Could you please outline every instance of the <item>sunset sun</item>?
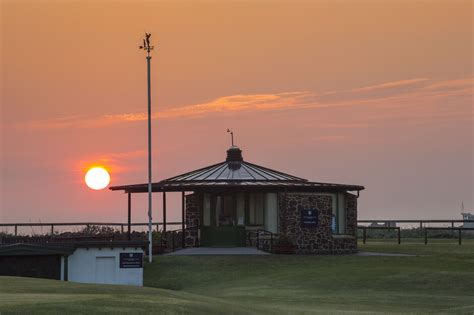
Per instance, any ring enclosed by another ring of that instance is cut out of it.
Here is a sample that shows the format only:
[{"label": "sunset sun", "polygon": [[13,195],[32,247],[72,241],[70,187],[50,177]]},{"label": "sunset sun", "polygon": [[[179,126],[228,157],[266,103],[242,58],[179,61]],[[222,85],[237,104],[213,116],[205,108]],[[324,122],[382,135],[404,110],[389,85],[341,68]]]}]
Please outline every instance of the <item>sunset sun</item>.
[{"label": "sunset sun", "polygon": [[105,168],[101,167],[91,167],[87,172],[85,176],[85,181],[88,187],[95,190],[100,190],[106,188],[107,186],[110,182],[110,176],[108,172]]}]

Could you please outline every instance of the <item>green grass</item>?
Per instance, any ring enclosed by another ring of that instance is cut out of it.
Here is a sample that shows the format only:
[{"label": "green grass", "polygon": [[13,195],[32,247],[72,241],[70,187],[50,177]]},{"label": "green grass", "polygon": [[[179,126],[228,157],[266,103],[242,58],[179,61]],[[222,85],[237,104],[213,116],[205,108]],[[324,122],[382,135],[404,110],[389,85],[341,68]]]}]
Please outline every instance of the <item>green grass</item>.
[{"label": "green grass", "polygon": [[449,256],[457,255],[471,257],[474,255],[474,239],[462,239],[462,245],[458,245],[458,239],[429,239],[428,244],[424,246],[424,239],[402,239],[401,245],[396,244],[396,240],[384,240],[368,240],[365,245],[359,243],[359,250],[362,251],[381,252],[390,253],[403,253],[423,255],[429,255],[442,256],[451,255]]},{"label": "green grass", "polygon": [[84,314],[107,313],[149,313],[153,312],[172,313],[215,313],[219,310],[231,312],[236,306],[230,303],[202,296],[198,296],[188,293],[154,288],[105,285],[95,285],[71,283],[49,280],[28,278],[0,277],[0,313],[26,313],[59,314],[77,313]]},{"label": "green grass", "polygon": [[157,256],[154,263],[145,265],[145,288],[134,287],[78,284],[39,279],[0,277],[0,313],[18,312],[55,313],[99,313],[139,312],[184,313],[204,314],[231,313],[253,314],[260,313],[383,313],[474,313],[474,241],[470,240],[460,246],[453,242],[434,242],[426,246],[416,242],[404,242],[400,246],[392,242],[370,240],[367,245],[360,245],[360,250],[386,252],[412,253],[420,256],[398,257],[319,256]]}]

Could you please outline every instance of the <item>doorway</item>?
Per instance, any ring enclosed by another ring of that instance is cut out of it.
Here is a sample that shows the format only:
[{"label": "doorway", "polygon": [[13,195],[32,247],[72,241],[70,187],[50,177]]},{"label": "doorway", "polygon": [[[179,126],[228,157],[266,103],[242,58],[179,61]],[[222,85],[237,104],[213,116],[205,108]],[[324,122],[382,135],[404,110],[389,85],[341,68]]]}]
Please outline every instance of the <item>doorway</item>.
[{"label": "doorway", "polygon": [[112,284],[116,283],[115,279],[116,275],[116,270],[115,257],[96,257],[95,272],[95,282],[105,284]]},{"label": "doorway", "polygon": [[245,246],[245,195],[242,193],[227,193],[225,194],[204,194],[201,231],[201,246],[228,247],[238,247]]}]

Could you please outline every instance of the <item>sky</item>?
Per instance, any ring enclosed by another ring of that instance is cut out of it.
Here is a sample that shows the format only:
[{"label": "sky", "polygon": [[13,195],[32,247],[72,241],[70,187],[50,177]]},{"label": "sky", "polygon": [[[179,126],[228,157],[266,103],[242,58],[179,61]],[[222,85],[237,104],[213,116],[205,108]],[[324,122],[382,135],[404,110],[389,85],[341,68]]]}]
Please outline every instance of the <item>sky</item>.
[{"label": "sky", "polygon": [[[230,144],[227,128],[233,129],[236,144],[242,149],[245,160],[314,181],[356,184],[366,186],[359,199],[359,219],[461,219],[461,201],[467,211],[474,211],[473,112],[473,1],[91,1],[23,1],[1,0],[1,39],[0,222],[74,222],[85,221],[126,222],[127,195],[107,190],[93,191],[84,184],[84,172],[92,165],[104,165],[111,173],[111,185],[142,183],[147,181],[146,61],[144,52],[138,49],[145,32],[152,33],[152,107],[153,177],[156,181],[222,161]],[[147,221],[146,194],[133,195],[133,221]],[[180,220],[180,195],[169,195],[168,220]],[[161,221],[161,195],[154,194],[154,220]]]}]

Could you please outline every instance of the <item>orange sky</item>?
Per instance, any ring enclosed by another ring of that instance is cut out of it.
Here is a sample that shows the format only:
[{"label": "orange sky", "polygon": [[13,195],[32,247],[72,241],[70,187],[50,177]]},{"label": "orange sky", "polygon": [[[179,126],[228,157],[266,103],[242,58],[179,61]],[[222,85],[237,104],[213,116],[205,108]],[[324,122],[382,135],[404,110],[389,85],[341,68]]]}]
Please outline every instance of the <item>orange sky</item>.
[{"label": "orange sky", "polygon": [[[152,58],[154,179],[158,180],[224,160],[229,141],[225,128],[232,128],[246,160],[312,180],[366,185],[359,201],[359,218],[459,218],[461,199],[467,210],[473,210],[473,6],[471,1],[178,1],[6,1],[1,2],[1,154],[0,221],[126,221],[126,196],[118,192],[89,190],[83,182],[84,169],[93,164],[101,163],[111,168],[112,184],[146,182],[146,71],[144,54],[138,48],[145,30],[152,33],[152,42],[158,47]],[[146,221],[146,195],[134,199],[134,220]],[[173,200],[170,219],[178,219],[180,209]],[[160,196],[156,195],[154,206],[158,211]],[[154,219],[161,220],[161,212],[155,211]]]}]

